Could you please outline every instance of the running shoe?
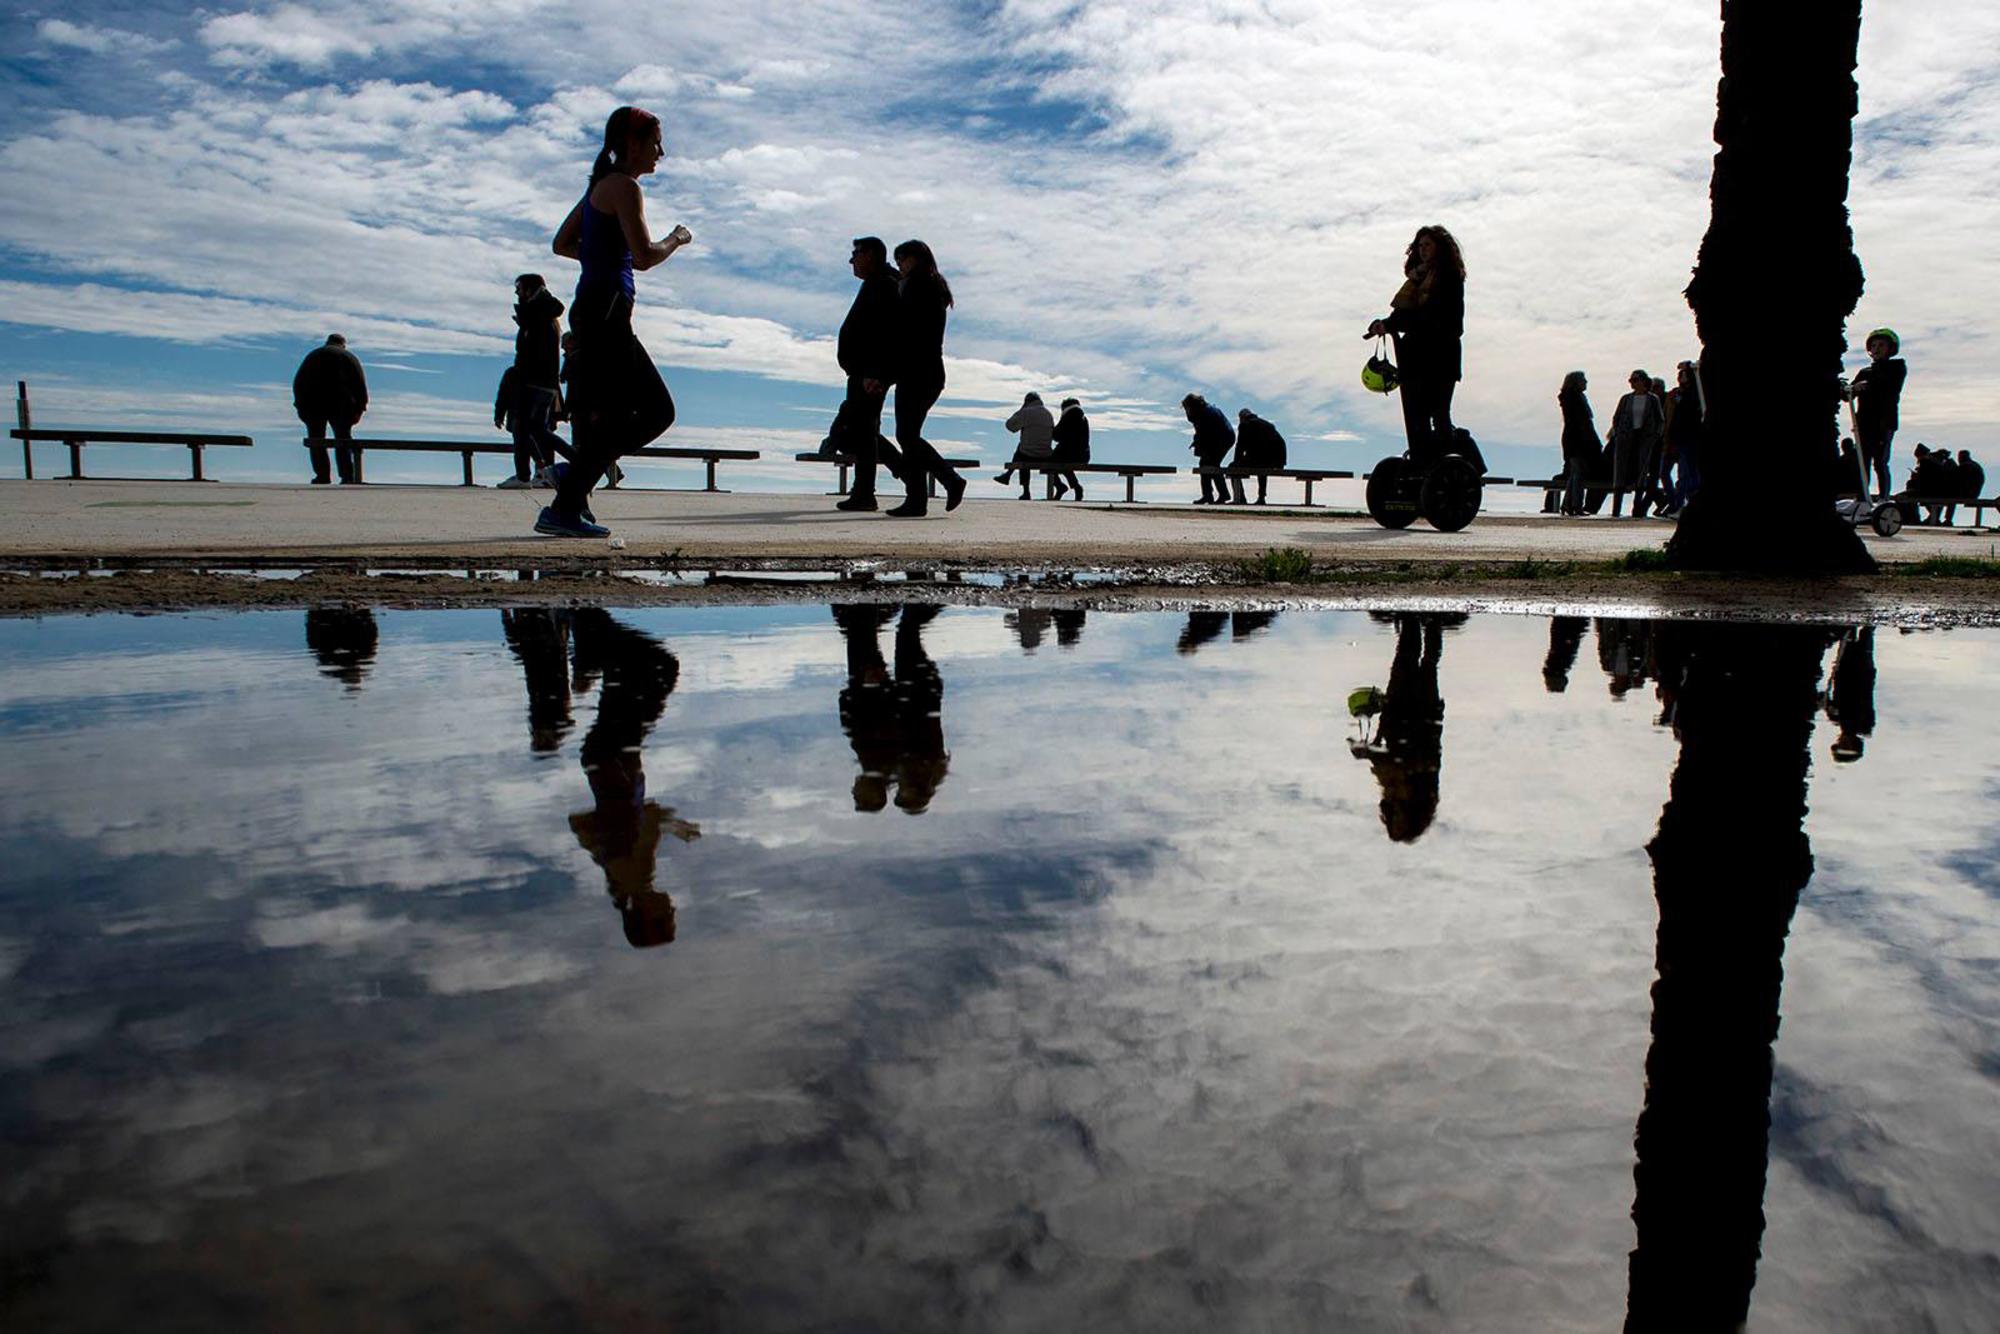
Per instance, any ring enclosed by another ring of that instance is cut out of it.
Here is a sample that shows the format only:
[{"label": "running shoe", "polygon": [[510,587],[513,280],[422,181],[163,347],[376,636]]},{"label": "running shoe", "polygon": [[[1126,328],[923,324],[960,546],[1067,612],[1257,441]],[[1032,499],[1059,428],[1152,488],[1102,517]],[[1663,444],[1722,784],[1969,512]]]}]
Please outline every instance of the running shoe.
[{"label": "running shoe", "polygon": [[531,489],[534,485],[533,480],[515,475],[510,475],[497,484],[497,489]]},{"label": "running shoe", "polygon": [[561,515],[551,507],[543,507],[533,529],[541,535],[578,538],[606,538],[610,531],[607,527],[596,524],[580,516],[570,517]]}]

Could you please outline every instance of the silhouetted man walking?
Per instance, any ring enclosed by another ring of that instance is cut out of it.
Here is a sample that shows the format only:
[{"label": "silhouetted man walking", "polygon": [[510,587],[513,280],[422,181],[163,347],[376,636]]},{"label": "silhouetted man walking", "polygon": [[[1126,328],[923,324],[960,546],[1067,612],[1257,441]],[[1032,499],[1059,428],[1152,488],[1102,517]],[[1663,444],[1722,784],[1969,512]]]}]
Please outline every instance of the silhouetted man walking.
[{"label": "silhouetted man walking", "polygon": [[855,238],[849,264],[861,285],[837,336],[837,361],[847,378],[846,396],[838,418],[844,437],[841,447],[855,459],[854,482],[849,496],[837,503],[836,508],[849,511],[876,511],[877,444],[885,398],[893,378],[898,348],[899,290],[884,241],[871,236]]},{"label": "silhouetted man walking", "polygon": [[[330,425],[335,441],[350,441],[352,428],[366,411],[369,396],[361,363],[347,348],[343,335],[329,334],[325,344],[307,354],[296,372],[293,385],[295,409],[311,441],[324,441]],[[331,483],[326,446],[316,443],[310,449],[314,485]],[[354,451],[336,444],[333,452],[342,484],[355,482]]]}]

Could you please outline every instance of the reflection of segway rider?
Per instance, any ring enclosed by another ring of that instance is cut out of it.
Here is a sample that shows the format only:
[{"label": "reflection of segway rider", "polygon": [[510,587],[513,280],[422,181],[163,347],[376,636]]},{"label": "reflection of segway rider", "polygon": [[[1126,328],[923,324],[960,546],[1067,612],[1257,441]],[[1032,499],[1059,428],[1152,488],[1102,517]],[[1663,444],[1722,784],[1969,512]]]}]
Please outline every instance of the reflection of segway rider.
[{"label": "reflection of segway rider", "polygon": [[1392,313],[1371,323],[1364,337],[1372,339],[1387,333],[1394,338],[1410,457],[1425,464],[1443,452],[1452,435],[1451,404],[1457,382],[1462,378],[1465,270],[1457,242],[1443,226],[1428,225],[1419,229],[1406,251],[1405,281],[1392,300]]},{"label": "reflection of segway rider", "polygon": [[1882,327],[1871,332],[1864,343],[1872,361],[1856,373],[1849,388],[1856,437],[1865,465],[1875,473],[1879,495],[1886,497],[1891,493],[1889,458],[1892,441],[1899,425],[1899,399],[1907,377],[1907,365],[1899,356],[1899,339],[1894,330]]}]

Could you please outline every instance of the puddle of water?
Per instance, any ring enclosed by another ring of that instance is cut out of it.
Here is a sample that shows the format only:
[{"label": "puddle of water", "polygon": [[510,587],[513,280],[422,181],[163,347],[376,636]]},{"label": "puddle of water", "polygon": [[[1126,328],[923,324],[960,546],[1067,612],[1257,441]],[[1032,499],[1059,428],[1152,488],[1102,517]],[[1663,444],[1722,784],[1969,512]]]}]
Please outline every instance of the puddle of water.
[{"label": "puddle of water", "polygon": [[4,1323],[21,1330],[173,1323],[207,1328],[599,1326],[1604,1330],[1631,1308],[1642,1327],[1985,1330],[2000,1299],[2000,1024],[1998,636],[1425,614],[946,609],[883,606],[275,613],[0,622],[0,1121],[7,1133]]}]

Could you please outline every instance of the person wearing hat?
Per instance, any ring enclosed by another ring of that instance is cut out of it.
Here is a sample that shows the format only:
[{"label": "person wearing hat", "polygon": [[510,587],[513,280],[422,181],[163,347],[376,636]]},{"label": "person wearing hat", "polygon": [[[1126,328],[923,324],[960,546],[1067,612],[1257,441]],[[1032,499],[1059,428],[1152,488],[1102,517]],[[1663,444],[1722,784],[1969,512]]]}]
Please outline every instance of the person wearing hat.
[{"label": "person wearing hat", "polygon": [[[1061,415],[1053,429],[1053,459],[1058,462],[1074,465],[1090,462],[1089,423],[1076,398],[1070,397],[1061,401]],[[1074,470],[1054,475],[1054,496],[1059,500],[1072,489],[1077,500],[1083,500],[1083,489]]]},{"label": "person wearing hat", "polygon": [[1900,341],[1893,328],[1877,328],[1868,335],[1864,345],[1872,361],[1854,375],[1848,391],[1853,407],[1855,431],[1865,465],[1874,471],[1881,496],[1888,496],[1891,490],[1889,462],[1891,445],[1899,423],[1899,400],[1907,375],[1906,363],[1899,357]]}]

